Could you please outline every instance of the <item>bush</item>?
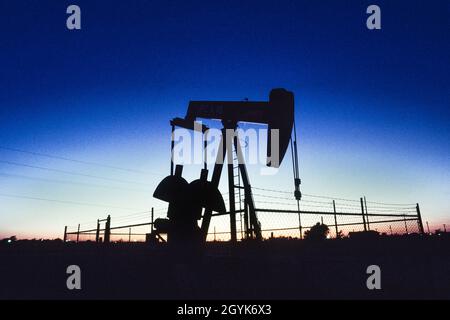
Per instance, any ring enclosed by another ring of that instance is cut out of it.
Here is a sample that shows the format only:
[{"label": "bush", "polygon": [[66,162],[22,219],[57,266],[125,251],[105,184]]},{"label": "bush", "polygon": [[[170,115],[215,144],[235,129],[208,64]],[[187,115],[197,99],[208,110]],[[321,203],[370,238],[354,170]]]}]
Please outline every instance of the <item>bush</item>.
[{"label": "bush", "polygon": [[329,234],[329,228],[326,224],[317,223],[309,230],[305,231],[305,239],[310,240],[316,240],[316,241],[320,240],[324,240],[326,239],[328,234]]}]

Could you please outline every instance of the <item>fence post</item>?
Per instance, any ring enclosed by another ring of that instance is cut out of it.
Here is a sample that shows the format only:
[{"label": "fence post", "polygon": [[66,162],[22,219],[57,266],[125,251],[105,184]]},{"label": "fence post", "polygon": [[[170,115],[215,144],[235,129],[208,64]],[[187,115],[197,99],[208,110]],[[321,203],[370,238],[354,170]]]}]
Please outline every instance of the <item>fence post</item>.
[{"label": "fence post", "polygon": [[427,220],[426,222],[428,234],[430,234],[429,224]]},{"label": "fence post", "polygon": [[129,242],[131,242],[131,226],[129,229]]},{"label": "fence post", "polygon": [[63,242],[65,243],[67,239],[67,226],[66,225],[64,229],[64,233]]},{"label": "fence post", "polygon": [[100,222],[98,218],[97,223],[96,237],[96,241],[97,243],[99,242],[100,230]]},{"label": "fence post", "polygon": [[299,233],[300,239],[303,239],[302,230],[301,214],[300,211],[300,204],[298,200],[297,201],[298,216],[299,224]]},{"label": "fence post", "polygon": [[445,234],[447,232],[446,229],[446,224],[443,224]]},{"label": "fence post", "polygon": [[360,198],[360,199],[362,214],[363,221],[364,231],[367,231],[367,229],[365,217],[363,198]]},{"label": "fence post", "polygon": [[336,211],[335,200],[333,200],[333,206],[334,216],[335,226],[336,236],[336,240],[338,237],[338,229],[337,218]]},{"label": "fence post", "polygon": [[366,217],[367,227],[369,231],[370,229],[370,227],[368,214],[367,203],[365,195],[364,197],[364,201],[365,211]]},{"label": "fence post", "polygon": [[[416,209],[418,221],[419,230],[421,234],[422,234],[426,233],[424,232],[424,228],[423,226],[421,214],[419,205],[420,204],[416,203]],[[427,224],[428,226],[428,223]]]},{"label": "fence post", "polygon": [[108,215],[106,221],[105,227],[104,240],[105,243],[109,243],[110,241],[110,225],[111,219],[110,215]]},{"label": "fence post", "polygon": [[151,211],[151,233],[153,233],[154,229],[154,223],[153,225],[154,221],[154,209],[152,206]]},{"label": "fence post", "polygon": [[77,235],[77,239],[76,241],[78,244],[79,240],[80,226],[80,224],[78,224]]},{"label": "fence post", "polygon": [[393,234],[392,227],[390,224],[389,226],[391,237]]},{"label": "fence post", "polygon": [[409,234],[407,225],[406,216],[404,216],[404,222],[405,226],[406,234]]}]

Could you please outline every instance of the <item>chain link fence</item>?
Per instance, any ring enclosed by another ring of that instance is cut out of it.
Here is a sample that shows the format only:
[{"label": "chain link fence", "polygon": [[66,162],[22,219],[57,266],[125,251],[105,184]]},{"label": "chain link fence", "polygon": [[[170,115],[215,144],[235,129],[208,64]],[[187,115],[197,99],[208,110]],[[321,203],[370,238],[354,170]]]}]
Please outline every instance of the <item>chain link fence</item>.
[{"label": "chain link fence", "polygon": [[[335,238],[348,237],[351,232],[372,230],[384,235],[399,235],[423,232],[423,228],[418,204],[391,204],[379,202],[368,201],[364,198],[357,199],[347,199],[308,194],[304,194],[301,200],[297,203],[292,192],[257,188],[253,188],[253,196],[256,207],[256,211],[261,227],[263,239],[276,238],[303,238],[308,230],[318,223],[327,225],[329,229],[328,238]],[[153,220],[157,218],[165,218],[167,214],[167,208],[162,207],[145,212],[135,213],[110,219],[110,227],[109,242],[142,242],[146,240],[146,235],[152,231]],[[87,241],[100,242],[105,241],[106,219],[65,228],[65,241]],[[230,225],[230,215],[214,215],[211,220],[207,241],[227,241],[231,240]],[[241,240],[245,238],[245,229],[243,213],[245,198],[240,194],[235,194],[236,213],[237,239]],[[229,204],[228,193],[224,193],[224,202]]]}]

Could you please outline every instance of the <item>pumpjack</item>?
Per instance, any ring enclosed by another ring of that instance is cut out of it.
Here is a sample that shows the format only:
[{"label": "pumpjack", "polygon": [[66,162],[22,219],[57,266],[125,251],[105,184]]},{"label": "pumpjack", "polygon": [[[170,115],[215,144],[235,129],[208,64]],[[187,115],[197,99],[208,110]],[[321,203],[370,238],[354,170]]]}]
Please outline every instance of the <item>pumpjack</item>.
[{"label": "pumpjack", "polygon": [[[240,122],[263,124],[268,126],[267,147],[267,166],[278,168],[282,162],[290,143],[292,152],[293,161],[295,190],[294,195],[298,202],[301,197],[299,186],[298,166],[294,114],[294,97],[293,93],[284,89],[272,89],[268,101],[190,101],[185,118],[175,118],[170,121],[172,128],[172,154],[170,174],[160,182],[153,194],[154,197],[169,203],[166,219],[156,219],[154,223],[154,231],[156,235],[167,234],[168,243],[205,242],[207,237],[211,219],[213,215],[229,215],[230,223],[231,241],[237,241],[236,213],[242,214],[246,239],[262,239],[261,227],[257,216],[250,182],[246,166],[243,159],[241,146],[237,135],[228,133],[235,133]],[[206,162],[200,174],[200,178],[189,183],[182,177],[183,166],[174,164],[173,155],[174,144],[173,133],[176,127],[192,130],[200,130],[205,135],[209,129],[206,125],[197,123],[197,119],[220,120],[223,126],[219,148],[214,166],[211,180],[208,182],[208,172]],[[218,188],[222,172],[225,156],[227,160],[229,196],[229,210],[227,213],[223,198]],[[235,188],[244,189],[244,209],[236,210]],[[242,180],[243,185],[236,186],[234,181],[236,168]],[[278,140],[274,141],[271,132],[276,132]],[[200,228],[197,224],[202,219]],[[237,157],[233,158],[233,150]],[[233,164],[237,159],[237,167]],[[294,128],[294,138],[291,137]]]}]

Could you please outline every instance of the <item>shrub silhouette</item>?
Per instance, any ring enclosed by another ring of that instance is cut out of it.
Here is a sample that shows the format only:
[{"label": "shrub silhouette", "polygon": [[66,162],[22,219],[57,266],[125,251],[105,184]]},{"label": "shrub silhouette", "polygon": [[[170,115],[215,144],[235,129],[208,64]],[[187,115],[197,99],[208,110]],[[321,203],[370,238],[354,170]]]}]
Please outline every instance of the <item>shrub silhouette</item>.
[{"label": "shrub silhouette", "polygon": [[316,240],[316,241],[320,240],[324,240],[326,239],[329,232],[329,228],[326,224],[321,224],[318,222],[309,230],[305,231],[305,239],[310,240]]}]

